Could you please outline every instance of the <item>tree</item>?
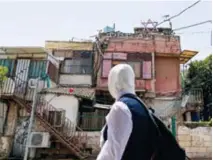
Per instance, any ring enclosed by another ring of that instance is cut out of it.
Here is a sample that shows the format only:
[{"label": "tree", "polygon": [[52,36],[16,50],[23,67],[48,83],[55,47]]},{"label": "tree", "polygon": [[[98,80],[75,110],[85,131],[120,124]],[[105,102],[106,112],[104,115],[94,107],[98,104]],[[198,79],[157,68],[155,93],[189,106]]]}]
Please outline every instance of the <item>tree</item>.
[{"label": "tree", "polygon": [[2,89],[4,81],[7,79],[8,68],[4,66],[0,66],[0,86]]},{"label": "tree", "polygon": [[197,61],[193,61],[193,62],[189,64],[189,68],[187,72],[185,83],[185,91],[187,91],[191,89],[192,88],[200,88],[203,90],[204,104],[204,113],[203,111],[204,116],[204,120],[208,120],[211,115],[210,111],[211,113],[212,93],[212,55],[210,55],[203,60]]}]

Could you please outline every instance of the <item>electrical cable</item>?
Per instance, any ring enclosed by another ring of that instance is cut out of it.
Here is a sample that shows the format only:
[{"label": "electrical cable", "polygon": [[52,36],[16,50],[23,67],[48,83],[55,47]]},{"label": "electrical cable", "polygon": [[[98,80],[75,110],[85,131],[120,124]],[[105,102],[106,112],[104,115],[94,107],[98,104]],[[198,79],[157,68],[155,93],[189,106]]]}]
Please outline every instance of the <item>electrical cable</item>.
[{"label": "electrical cable", "polygon": [[212,20],[208,20],[206,21],[205,21],[194,24],[187,26],[182,27],[174,29],[172,30],[175,31],[185,29],[193,27],[207,23],[212,23]]},{"label": "electrical cable", "polygon": [[211,33],[211,31],[200,31],[196,32],[186,32],[174,33],[179,35],[184,34],[193,34],[191,35],[196,34],[200,34]]},{"label": "electrical cable", "polygon": [[170,21],[170,20],[175,18],[179,16],[189,9],[193,7],[201,1],[202,0],[199,0],[197,1],[188,7],[183,10],[177,14],[159,23],[158,23],[156,27],[168,21]]}]

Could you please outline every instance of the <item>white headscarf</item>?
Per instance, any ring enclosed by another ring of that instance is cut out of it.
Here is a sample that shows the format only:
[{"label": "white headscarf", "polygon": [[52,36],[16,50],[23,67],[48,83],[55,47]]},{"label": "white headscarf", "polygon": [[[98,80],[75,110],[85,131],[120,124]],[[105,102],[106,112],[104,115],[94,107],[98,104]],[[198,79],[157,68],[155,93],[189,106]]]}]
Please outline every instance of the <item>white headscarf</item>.
[{"label": "white headscarf", "polygon": [[131,66],[127,64],[119,64],[115,66],[110,70],[110,72],[108,78],[108,88],[110,93],[113,98],[118,99],[120,95],[120,94],[125,93],[130,93],[135,94],[135,75],[133,70]]}]

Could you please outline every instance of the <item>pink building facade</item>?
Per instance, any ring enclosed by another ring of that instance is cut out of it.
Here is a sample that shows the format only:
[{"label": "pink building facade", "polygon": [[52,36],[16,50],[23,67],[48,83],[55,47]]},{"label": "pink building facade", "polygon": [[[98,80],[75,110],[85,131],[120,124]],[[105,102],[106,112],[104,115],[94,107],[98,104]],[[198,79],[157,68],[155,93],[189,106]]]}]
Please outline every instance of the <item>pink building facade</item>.
[{"label": "pink building facade", "polygon": [[97,82],[97,88],[101,90],[103,89],[107,89],[107,77],[110,69],[115,65],[121,63],[125,63],[130,64],[133,68],[135,72],[136,77],[135,81],[136,87],[136,91],[140,92],[153,93],[150,95],[154,96],[168,93],[173,92],[180,92],[180,62],[179,57],[181,52],[180,41],[179,36],[172,36],[156,35],[149,38],[139,38],[141,39],[134,38],[130,39],[118,38],[111,38],[109,41],[102,60],[102,65],[99,71]]}]

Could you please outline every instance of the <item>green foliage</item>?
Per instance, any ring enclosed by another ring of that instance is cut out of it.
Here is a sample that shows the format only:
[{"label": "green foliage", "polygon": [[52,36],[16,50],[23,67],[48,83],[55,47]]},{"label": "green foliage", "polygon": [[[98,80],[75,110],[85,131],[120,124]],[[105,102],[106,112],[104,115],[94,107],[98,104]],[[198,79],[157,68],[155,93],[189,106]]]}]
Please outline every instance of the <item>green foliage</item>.
[{"label": "green foliage", "polygon": [[8,72],[9,71],[7,67],[3,66],[0,66],[0,85],[2,88],[3,83],[7,78],[7,76],[6,76]]},{"label": "green foliage", "polygon": [[200,61],[195,61],[189,64],[189,67],[188,72],[186,76],[186,88],[197,88],[197,87],[210,91],[208,90],[212,88],[211,87],[212,73],[212,54],[205,59]]},{"label": "green foliage", "polygon": [[[197,61],[193,61],[193,62],[189,64],[189,68],[187,71],[185,82],[185,86],[184,90],[187,91],[188,91],[193,88],[201,88],[203,92],[204,102],[204,106],[211,104],[212,100],[212,55],[210,55],[203,60]],[[208,120],[207,117],[206,120]],[[208,112],[210,112],[209,110]]]}]

